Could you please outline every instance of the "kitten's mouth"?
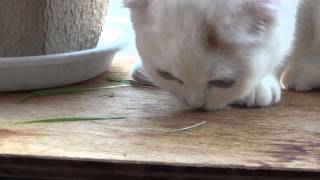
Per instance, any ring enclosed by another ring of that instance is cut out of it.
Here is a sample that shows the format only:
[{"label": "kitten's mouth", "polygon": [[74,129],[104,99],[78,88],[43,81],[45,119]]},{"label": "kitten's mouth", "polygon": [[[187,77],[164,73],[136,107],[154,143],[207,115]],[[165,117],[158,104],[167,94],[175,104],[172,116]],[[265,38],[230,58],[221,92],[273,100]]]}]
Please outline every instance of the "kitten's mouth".
[{"label": "kitten's mouth", "polygon": [[209,109],[203,108],[193,109],[190,111],[202,113],[214,112],[227,111],[231,109],[231,106],[224,106],[226,107],[215,109]]},{"label": "kitten's mouth", "polygon": [[198,108],[196,107],[194,107],[188,104],[188,103],[184,103],[193,109],[192,110],[192,111],[197,112],[209,112],[222,111],[226,111],[231,109],[231,106],[229,105],[220,106],[212,108],[211,108],[206,105],[203,106]]},{"label": "kitten's mouth", "polygon": [[204,107],[199,107],[201,108],[195,108],[194,111],[199,112],[209,112],[209,110]]}]

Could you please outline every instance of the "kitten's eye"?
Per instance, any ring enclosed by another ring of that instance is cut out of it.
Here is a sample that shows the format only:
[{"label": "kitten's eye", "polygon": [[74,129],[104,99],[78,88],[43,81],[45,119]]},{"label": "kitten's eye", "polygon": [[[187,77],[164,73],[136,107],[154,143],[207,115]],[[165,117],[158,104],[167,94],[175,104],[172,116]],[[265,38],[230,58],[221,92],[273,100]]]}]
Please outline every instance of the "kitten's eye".
[{"label": "kitten's eye", "polygon": [[166,80],[173,81],[177,81],[181,84],[184,84],[183,81],[180,80],[175,77],[171,74],[165,71],[159,70],[157,70],[157,72],[159,75],[161,77]]},{"label": "kitten's eye", "polygon": [[216,87],[223,89],[227,89],[231,87],[235,84],[235,80],[231,78],[225,78],[218,80],[214,80],[210,81],[208,85],[209,85],[209,87],[215,86]]},{"label": "kitten's eye", "polygon": [[163,78],[167,80],[176,80],[176,78],[171,74],[167,72],[161,70],[157,70],[157,73]]}]

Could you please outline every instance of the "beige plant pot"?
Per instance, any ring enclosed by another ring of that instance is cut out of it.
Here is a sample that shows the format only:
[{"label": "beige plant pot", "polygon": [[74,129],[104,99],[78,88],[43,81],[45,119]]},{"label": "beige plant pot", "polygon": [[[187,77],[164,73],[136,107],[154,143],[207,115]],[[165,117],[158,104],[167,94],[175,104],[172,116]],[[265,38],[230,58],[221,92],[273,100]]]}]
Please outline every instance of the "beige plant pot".
[{"label": "beige plant pot", "polygon": [[108,0],[0,0],[0,57],[8,57],[27,56],[62,53],[93,48],[97,45],[104,21],[107,8]]}]

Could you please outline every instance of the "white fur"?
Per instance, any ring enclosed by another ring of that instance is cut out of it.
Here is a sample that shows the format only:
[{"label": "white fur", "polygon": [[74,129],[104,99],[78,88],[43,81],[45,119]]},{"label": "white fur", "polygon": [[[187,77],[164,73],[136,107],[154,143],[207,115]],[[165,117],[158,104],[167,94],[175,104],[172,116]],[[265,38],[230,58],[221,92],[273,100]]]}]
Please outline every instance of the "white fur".
[{"label": "white fur", "polygon": [[320,1],[316,0],[305,0],[301,5],[299,13],[299,17],[297,25],[297,39],[295,48],[288,65],[283,74],[282,79],[282,84],[285,89],[288,89],[300,91],[306,91],[310,90],[314,88],[320,87],[320,20],[319,22],[320,14]]},{"label": "white fur", "polygon": [[[274,105],[280,101],[281,95],[280,87],[277,76],[277,69],[282,63],[290,51],[294,37],[295,18],[299,0],[126,0],[125,5],[131,8],[133,22],[136,34],[136,40],[139,53],[142,58],[144,70],[156,85],[170,92],[181,101],[195,108],[203,108],[210,110],[222,108],[236,101],[249,107]],[[203,33],[201,26],[206,21],[216,27],[220,39],[238,50],[230,54],[217,51],[209,51],[205,49],[201,40]],[[260,29],[257,35],[248,33],[250,26],[256,22],[256,17],[248,13],[245,8],[264,5],[263,11],[270,11],[276,21],[268,31],[259,25],[259,20],[256,28]],[[236,83],[228,89],[223,89],[216,87],[208,87],[208,81],[226,77],[235,79]],[[164,70],[184,82],[183,86],[176,81],[168,81],[159,76],[157,72],[158,69]],[[136,66],[137,71],[143,66]]]}]

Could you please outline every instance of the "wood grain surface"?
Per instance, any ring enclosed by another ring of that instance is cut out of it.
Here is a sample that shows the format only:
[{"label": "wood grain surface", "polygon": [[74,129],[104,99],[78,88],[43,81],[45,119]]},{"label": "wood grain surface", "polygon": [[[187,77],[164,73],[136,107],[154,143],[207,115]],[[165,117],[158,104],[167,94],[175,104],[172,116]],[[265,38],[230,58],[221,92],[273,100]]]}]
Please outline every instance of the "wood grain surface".
[{"label": "wood grain surface", "polygon": [[[176,101],[167,93],[161,90],[142,88],[126,87],[112,90],[102,90],[78,94],[36,98],[22,104],[18,103],[27,93],[0,94],[0,155],[0,175],[13,175],[9,167],[16,168],[19,161],[10,161],[10,157],[14,159],[32,158],[46,158],[47,165],[51,167],[50,161],[65,160],[80,160],[92,162],[113,162],[114,166],[123,164],[148,165],[158,165],[180,167],[190,167],[178,173],[191,172],[192,167],[240,169],[247,170],[264,170],[276,173],[283,171],[293,175],[304,173],[316,179],[320,176],[320,92],[301,93],[285,92],[281,104],[275,107],[254,109],[232,108],[224,111],[210,112],[201,112],[193,111]],[[127,116],[127,119],[121,120],[58,123],[46,124],[15,125],[16,121],[45,117],[78,116],[104,116],[108,115],[121,116]],[[110,84],[106,79],[108,75],[126,78],[128,77],[128,69],[132,63],[132,57],[118,58],[109,74],[105,74],[92,80],[75,86]],[[207,123],[187,131],[168,133],[168,131],[196,124],[207,120]],[[162,170],[168,174],[175,172],[174,170]],[[140,173],[146,169],[136,168]],[[33,160],[28,161],[36,165]]]}]

